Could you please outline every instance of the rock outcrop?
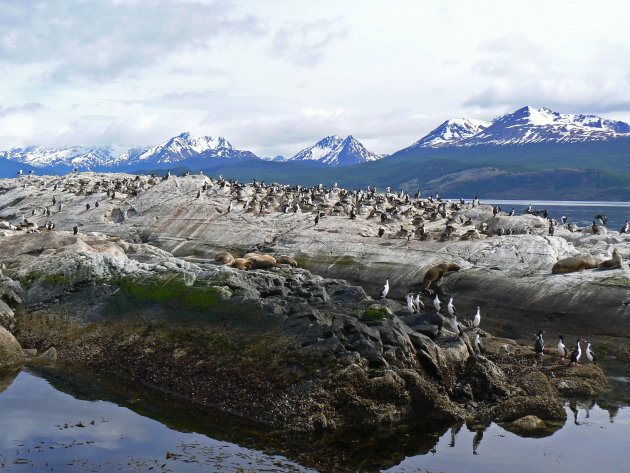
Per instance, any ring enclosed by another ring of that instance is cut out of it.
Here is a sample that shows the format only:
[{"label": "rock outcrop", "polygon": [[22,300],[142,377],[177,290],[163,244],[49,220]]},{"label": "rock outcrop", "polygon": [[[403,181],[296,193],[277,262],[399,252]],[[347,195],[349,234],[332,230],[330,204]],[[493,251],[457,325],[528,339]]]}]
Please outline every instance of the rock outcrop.
[{"label": "rock outcrop", "polygon": [[558,393],[596,394],[606,383],[597,367],[579,367],[580,373],[558,369],[553,382],[532,366],[526,369],[541,379],[525,382],[523,356],[532,365],[533,353],[508,340],[495,340],[484,332],[485,356],[475,355],[467,335],[461,338],[441,326],[443,317],[435,312],[412,317],[400,303],[387,299],[375,302],[364,290],[343,280],[323,278],[307,270],[286,265],[268,270],[241,271],[224,264],[203,260],[186,261],[149,245],[125,243],[122,239],[57,231],[6,236],[0,252],[9,286],[22,288],[24,302],[17,307],[16,334],[24,345],[43,353],[32,362],[54,361],[58,358],[166,391],[173,396],[234,413],[277,428],[305,431],[376,425],[404,421],[450,422],[460,419],[507,419],[512,397],[536,395],[531,412],[543,419],[556,419],[561,406]]}]

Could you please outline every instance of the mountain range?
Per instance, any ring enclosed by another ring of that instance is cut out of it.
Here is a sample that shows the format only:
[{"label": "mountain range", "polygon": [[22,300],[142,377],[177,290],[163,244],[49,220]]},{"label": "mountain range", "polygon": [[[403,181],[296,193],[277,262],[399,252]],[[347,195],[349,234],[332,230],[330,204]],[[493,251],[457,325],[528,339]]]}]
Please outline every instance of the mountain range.
[{"label": "mountain range", "polygon": [[556,113],[547,108],[524,107],[489,121],[466,118],[448,120],[409,146],[389,155],[374,154],[353,137],[329,136],[289,157],[262,158],[249,151],[236,149],[223,137],[196,137],[186,132],[155,146],[128,148],[118,146],[47,148],[36,147],[16,148],[0,153],[0,175],[10,177],[20,169],[33,169],[38,173],[62,173],[77,168],[81,170],[160,173],[168,169],[204,170],[208,173],[219,172],[239,180],[255,178],[292,184],[303,183],[336,182],[349,188],[370,185],[399,187],[411,189],[420,187],[446,195],[477,194],[483,196],[526,197],[568,199],[630,200],[630,125],[593,115]]}]

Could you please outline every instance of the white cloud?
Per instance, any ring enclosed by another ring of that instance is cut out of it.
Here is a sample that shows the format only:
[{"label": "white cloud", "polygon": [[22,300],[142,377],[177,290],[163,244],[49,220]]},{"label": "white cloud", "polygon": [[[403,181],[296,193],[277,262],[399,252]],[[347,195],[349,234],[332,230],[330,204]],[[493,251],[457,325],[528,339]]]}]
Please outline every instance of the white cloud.
[{"label": "white cloud", "polygon": [[0,72],[4,75],[0,94],[0,150],[19,145],[116,144],[155,144],[183,131],[225,137],[238,147],[264,155],[290,155],[330,134],[354,135],[376,152],[391,153],[415,141],[448,118],[467,116],[488,119],[524,105],[547,106],[559,112],[592,112],[618,119],[630,120],[630,38],[626,33],[626,2],[610,1],[604,9],[585,1],[514,2],[455,0],[446,5],[408,0],[378,2],[322,0],[318,2],[270,0],[171,1],[163,0],[63,0],[37,3],[8,0],[0,2]]}]

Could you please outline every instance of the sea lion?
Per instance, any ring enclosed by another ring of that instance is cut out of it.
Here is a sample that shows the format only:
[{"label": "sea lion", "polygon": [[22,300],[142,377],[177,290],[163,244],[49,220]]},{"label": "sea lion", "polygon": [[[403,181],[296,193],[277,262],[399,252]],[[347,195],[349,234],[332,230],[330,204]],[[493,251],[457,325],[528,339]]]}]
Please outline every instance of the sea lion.
[{"label": "sea lion", "polygon": [[249,259],[253,258],[251,257],[256,257],[270,261],[275,265],[276,263],[276,259],[272,256],[254,252],[250,252],[245,255],[244,258]]},{"label": "sea lion", "polygon": [[608,260],[603,261],[599,263],[598,268],[601,270],[619,269],[622,268],[622,263],[623,259],[621,253],[614,247],[612,254],[612,258]]},{"label": "sea lion", "polygon": [[234,256],[230,253],[226,251],[218,252],[215,256],[215,260],[216,262],[220,262],[226,264],[230,264],[235,260]]},{"label": "sea lion", "polygon": [[235,258],[231,264],[231,266],[241,270],[246,270],[250,268],[253,264],[251,260],[243,258]]},{"label": "sea lion", "polygon": [[599,261],[589,256],[583,256],[579,257],[571,257],[560,260],[552,266],[552,273],[557,274],[573,272],[578,271],[583,271],[586,269],[592,269],[598,267]]},{"label": "sea lion", "polygon": [[[255,255],[248,258],[252,263],[252,269],[270,269],[276,265],[275,260],[273,257],[265,258]],[[268,256],[267,254],[262,256]]]},{"label": "sea lion", "polygon": [[296,267],[298,266],[297,261],[293,258],[289,256],[283,255],[282,255],[277,258],[276,259],[276,263],[279,264],[287,264],[291,266]]},{"label": "sea lion", "polygon": [[443,263],[434,266],[428,269],[423,279],[423,289],[428,290],[435,282],[442,283],[445,273],[449,271],[457,271],[461,268],[457,264],[453,263]]}]

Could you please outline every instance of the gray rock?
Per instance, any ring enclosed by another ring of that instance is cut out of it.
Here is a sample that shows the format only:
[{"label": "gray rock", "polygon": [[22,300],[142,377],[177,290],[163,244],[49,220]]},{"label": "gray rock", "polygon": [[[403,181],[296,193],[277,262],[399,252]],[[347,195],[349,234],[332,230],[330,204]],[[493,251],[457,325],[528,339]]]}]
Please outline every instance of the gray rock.
[{"label": "gray rock", "polygon": [[26,357],[19,343],[14,336],[3,327],[0,327],[0,368],[8,367],[22,364],[26,361]]}]

